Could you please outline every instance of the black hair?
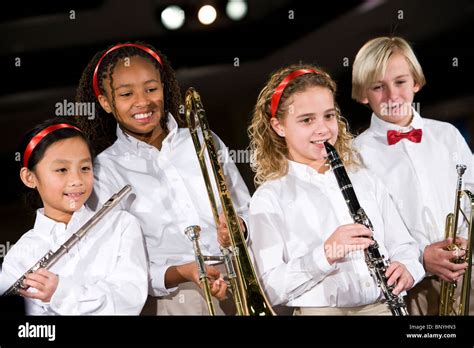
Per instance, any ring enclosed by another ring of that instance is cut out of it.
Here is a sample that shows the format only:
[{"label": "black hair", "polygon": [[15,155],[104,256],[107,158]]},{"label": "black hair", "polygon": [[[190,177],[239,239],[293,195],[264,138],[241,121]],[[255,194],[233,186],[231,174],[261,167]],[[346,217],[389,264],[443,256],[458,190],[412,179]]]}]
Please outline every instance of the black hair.
[{"label": "black hair", "polygon": [[[101,62],[98,70],[97,77],[99,88],[102,94],[105,94],[104,83],[104,79],[108,78],[112,81],[112,74],[116,65],[119,60],[136,56],[143,57],[153,63],[156,68],[159,71],[164,88],[164,113],[160,121],[161,127],[167,131],[168,116],[168,112],[172,114],[177,120],[180,127],[184,125],[179,113],[179,106],[181,102],[181,94],[175,74],[166,56],[149,44],[137,41],[133,44],[138,44],[149,48],[158,54],[162,61],[162,65],[148,53],[136,47],[130,46],[121,47],[107,54]],[[76,102],[87,103],[95,103],[95,114],[93,118],[81,117],[77,117],[76,120],[80,127],[88,136],[93,146],[97,153],[101,152],[111,145],[116,139],[116,129],[117,125],[115,118],[105,112],[98,101],[93,89],[93,74],[98,62],[105,52],[114,46],[114,45],[101,51],[97,52],[88,64],[82,74],[76,93]]]},{"label": "black hair", "polygon": [[[88,147],[92,161],[94,158],[94,151],[89,141],[82,131],[72,128],[60,128],[49,133],[35,146],[28,160],[27,167],[29,170],[34,171],[36,166],[41,160],[43,158],[46,151],[51,145],[61,140],[77,137],[79,137],[85,141]],[[56,117],[57,118],[47,120],[35,126],[26,133],[19,145],[18,152],[20,155],[20,170],[24,165],[24,157],[25,151],[32,138],[47,127],[63,123],[79,128],[77,124],[73,122],[70,118]],[[36,189],[31,189],[22,184],[25,203],[33,209],[35,210],[42,206],[42,201]]]}]

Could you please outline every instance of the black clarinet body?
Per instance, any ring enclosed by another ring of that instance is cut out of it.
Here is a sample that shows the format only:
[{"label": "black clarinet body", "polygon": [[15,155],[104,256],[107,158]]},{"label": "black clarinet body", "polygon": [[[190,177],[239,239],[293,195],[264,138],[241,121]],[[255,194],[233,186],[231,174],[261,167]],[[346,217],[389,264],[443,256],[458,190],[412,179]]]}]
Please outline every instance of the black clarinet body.
[{"label": "black clarinet body", "polygon": [[[381,289],[385,299],[385,303],[389,308],[394,316],[408,316],[408,311],[404,300],[399,294],[398,296],[393,294],[394,285],[389,286],[387,282],[388,280],[385,274],[390,262],[381,255],[377,241],[372,237],[375,243],[364,250],[365,260],[371,274],[374,278]],[[361,224],[374,231],[373,225],[363,209],[360,205],[350,180],[343,164],[335,148],[327,142],[324,143],[328,155],[328,159],[350,213],[355,223]]]}]

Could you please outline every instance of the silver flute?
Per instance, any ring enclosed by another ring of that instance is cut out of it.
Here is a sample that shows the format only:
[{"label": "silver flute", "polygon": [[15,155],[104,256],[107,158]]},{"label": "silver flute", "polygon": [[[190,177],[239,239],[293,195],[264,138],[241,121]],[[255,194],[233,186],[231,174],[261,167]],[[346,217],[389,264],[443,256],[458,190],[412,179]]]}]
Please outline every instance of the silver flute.
[{"label": "silver flute", "polygon": [[124,198],[131,192],[131,186],[126,184],[120,191],[116,193],[106,202],[104,204],[99,211],[98,211],[63,244],[55,251],[50,250],[32,267],[19,278],[11,287],[6,290],[2,296],[18,295],[20,289],[26,290],[28,287],[23,284],[23,282],[27,275],[36,271],[41,268],[49,269],[77,243],[107,214]]}]

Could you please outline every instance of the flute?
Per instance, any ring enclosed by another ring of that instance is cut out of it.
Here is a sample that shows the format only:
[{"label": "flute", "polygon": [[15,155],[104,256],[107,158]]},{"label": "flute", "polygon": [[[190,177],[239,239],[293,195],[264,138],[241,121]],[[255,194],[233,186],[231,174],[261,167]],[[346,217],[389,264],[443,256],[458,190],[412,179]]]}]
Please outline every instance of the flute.
[{"label": "flute", "polygon": [[26,290],[28,287],[23,286],[23,282],[27,275],[36,271],[40,268],[49,269],[76,244],[109,212],[125,197],[131,192],[131,185],[126,185],[121,190],[110,197],[108,201],[104,203],[100,210],[98,211],[63,244],[55,251],[50,250],[32,267],[19,278],[11,287],[6,290],[2,296],[18,295],[20,289]]}]

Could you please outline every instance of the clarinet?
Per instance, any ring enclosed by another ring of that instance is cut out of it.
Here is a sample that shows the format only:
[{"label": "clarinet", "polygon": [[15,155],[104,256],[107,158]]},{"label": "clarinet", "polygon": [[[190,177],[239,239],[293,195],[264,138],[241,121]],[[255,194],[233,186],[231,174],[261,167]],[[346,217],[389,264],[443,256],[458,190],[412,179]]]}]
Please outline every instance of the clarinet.
[{"label": "clarinet", "polygon": [[111,210],[127,195],[131,192],[131,185],[126,185],[118,192],[113,195],[102,207],[99,211],[98,211],[63,244],[55,251],[49,251],[32,267],[26,272],[9,288],[5,292],[2,296],[19,295],[19,290],[21,289],[25,290],[29,287],[23,285],[23,282],[27,275],[36,271],[40,268],[49,269],[77,243]]},{"label": "clarinet", "polygon": [[[408,316],[408,311],[404,300],[399,294],[398,296],[393,294],[394,285],[390,286],[387,283],[388,280],[385,273],[391,261],[385,259],[380,253],[378,244],[372,236],[375,243],[364,250],[365,257],[365,261],[369,269],[370,273],[380,287],[385,298],[385,302],[394,316]],[[324,144],[328,155],[328,159],[337,181],[348,207],[350,213],[355,223],[361,224],[374,231],[373,225],[363,209],[360,205],[348,175],[342,162],[334,147],[326,141]]]}]

